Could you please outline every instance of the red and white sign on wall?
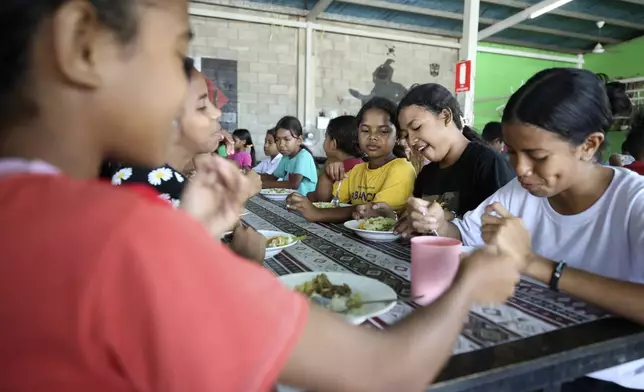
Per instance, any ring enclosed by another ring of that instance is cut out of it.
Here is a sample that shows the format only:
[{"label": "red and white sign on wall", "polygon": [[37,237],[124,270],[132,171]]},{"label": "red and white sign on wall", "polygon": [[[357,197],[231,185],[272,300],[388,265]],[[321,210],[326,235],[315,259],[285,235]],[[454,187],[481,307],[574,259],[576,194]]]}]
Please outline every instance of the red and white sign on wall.
[{"label": "red and white sign on wall", "polygon": [[461,61],[456,64],[456,69],[455,92],[458,93],[467,92],[471,90],[471,85],[472,63],[470,59],[465,61]]}]

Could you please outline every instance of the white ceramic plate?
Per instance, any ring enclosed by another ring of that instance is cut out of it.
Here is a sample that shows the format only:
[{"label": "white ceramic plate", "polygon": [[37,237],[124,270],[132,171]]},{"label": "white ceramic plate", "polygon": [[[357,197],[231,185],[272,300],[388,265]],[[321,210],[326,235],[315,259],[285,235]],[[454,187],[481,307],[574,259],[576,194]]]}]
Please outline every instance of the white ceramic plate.
[{"label": "white ceramic plate", "polygon": [[273,193],[278,189],[262,189],[260,192],[261,195],[266,198],[270,200],[279,201],[284,201],[291,193],[295,192],[295,190],[289,189],[288,190],[280,189],[280,191],[286,191],[286,193]]},{"label": "white ceramic plate", "polygon": [[[358,293],[363,301],[397,298],[395,291],[387,285],[377,280],[354,274],[349,273],[331,272],[325,272],[331,283],[335,285],[348,284],[353,293]],[[345,319],[352,324],[357,325],[361,324],[368,319],[374,317],[381,315],[392,309],[395,305],[396,301],[385,303],[367,304],[357,309],[352,310],[346,314],[341,314]],[[294,290],[296,286],[312,280],[322,272],[306,272],[286,275],[279,277],[279,280],[288,287]]]},{"label": "white ceramic plate", "polygon": [[344,223],[345,227],[352,230],[359,236],[367,240],[375,242],[392,242],[398,240],[400,237],[400,235],[396,234],[392,231],[373,231],[360,229],[359,226],[361,221],[356,220],[352,220]]},{"label": "white ceramic plate", "polygon": [[292,243],[284,246],[272,248],[266,248],[265,258],[267,259],[275,256],[282,252],[283,250],[288,248],[298,243],[299,241],[294,235],[282,232],[276,231],[272,231],[258,230],[258,232],[268,239],[279,236],[288,236],[293,238],[296,240]]},{"label": "white ceramic plate", "polygon": [[[265,259],[271,258],[277,255],[283,251],[283,250],[288,248],[298,243],[299,242],[294,235],[278,231],[274,231],[258,230],[258,234],[259,233],[264,236],[267,240],[273,237],[282,236],[288,236],[293,238],[296,240],[292,243],[281,247],[270,248],[266,248],[265,255]],[[221,238],[223,240],[224,237],[232,233],[231,231],[230,231],[223,234]]]}]

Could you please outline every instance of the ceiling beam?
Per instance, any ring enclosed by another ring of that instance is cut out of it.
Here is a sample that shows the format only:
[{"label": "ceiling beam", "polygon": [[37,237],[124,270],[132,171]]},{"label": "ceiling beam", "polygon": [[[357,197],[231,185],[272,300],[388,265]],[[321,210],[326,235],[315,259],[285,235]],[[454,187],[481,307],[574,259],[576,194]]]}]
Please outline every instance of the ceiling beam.
[{"label": "ceiling beam", "polygon": [[610,37],[593,35],[568,31],[559,30],[548,28],[532,25],[527,25],[521,24],[510,27],[519,30],[527,31],[564,37],[573,38],[595,42],[599,41],[603,43],[613,44],[617,44],[622,42],[622,40],[617,39]]},{"label": "ceiling beam", "polygon": [[621,0],[621,1],[630,3],[638,5],[644,6],[644,0]]},{"label": "ceiling beam", "polygon": [[[332,14],[323,14],[320,18],[329,21],[353,24],[357,24],[371,27],[392,29],[417,33],[436,35],[455,38],[461,38],[463,34],[454,31],[434,28],[428,28],[407,24],[402,24],[371,19],[366,18],[350,17]],[[578,50],[551,45],[543,45],[526,41],[497,38],[485,39],[485,42],[503,44],[550,51],[573,54],[578,54],[584,52],[580,49]]]},{"label": "ceiling beam", "polygon": [[486,42],[507,45],[524,47],[564,53],[575,54],[581,54],[587,51],[579,49],[566,48],[554,45],[550,45],[534,43],[526,41],[510,39],[490,37],[484,41]]},{"label": "ceiling beam", "polygon": [[[387,10],[448,19],[462,21],[463,19],[463,14],[451,12],[435,10],[424,7],[406,5],[379,0],[340,0],[344,3],[373,7]],[[518,24],[510,27],[514,29],[552,35],[556,36],[586,40],[595,42],[599,40],[603,43],[612,44],[616,44],[622,41],[609,37],[604,37],[549,28],[531,25]],[[492,25],[501,21],[496,19],[482,17],[478,19],[481,24]]]},{"label": "ceiling beam", "polygon": [[450,38],[454,39],[454,43],[463,36],[460,31],[456,31],[405,24],[377,20],[369,18],[364,18],[325,13],[319,18],[328,21],[352,24],[353,25],[361,25],[371,27],[381,28],[418,33]]},{"label": "ceiling beam", "polygon": [[442,18],[463,21],[463,14],[446,11],[435,10],[429,8],[403,4],[379,0],[340,0],[340,2],[345,3],[389,10],[394,11],[403,12],[422,15]]},{"label": "ceiling beam", "polygon": [[485,39],[506,29],[516,25],[530,18],[530,15],[554,4],[561,0],[543,0],[539,2],[491,26],[484,29],[479,32],[479,39],[481,40]]},{"label": "ceiling beam", "polygon": [[241,0],[191,0],[190,3],[195,4],[203,4],[219,6],[230,8],[242,9],[256,11],[268,12],[287,15],[302,16],[306,16],[309,11],[299,8],[271,4],[267,3],[261,3],[253,1]]},{"label": "ceiling beam", "polygon": [[[389,22],[365,18],[348,17],[334,14],[322,13],[319,18],[335,22],[355,24],[379,28],[385,28],[452,38],[462,38],[462,32],[456,31]],[[198,3],[221,6],[233,9],[244,9],[252,11],[260,11],[301,16],[305,16],[308,11],[291,7],[265,4],[251,1],[237,0],[198,0],[190,3],[200,4]],[[500,39],[487,39],[486,42],[506,44],[560,52],[578,54],[580,50],[576,51],[572,49],[554,46],[542,45],[526,41],[514,40],[505,40]],[[422,7],[404,6],[413,8],[403,11],[406,12],[418,13],[424,15],[456,20],[462,20],[463,16],[459,14],[428,9]],[[386,3],[383,5],[393,4],[384,1],[374,0],[368,0],[363,4],[363,0],[342,0],[342,2],[349,2],[362,5],[371,4],[375,7],[389,9],[384,7],[380,7],[381,3]],[[480,18],[481,23],[490,24],[496,21],[488,18]],[[415,10],[415,8],[420,8],[420,10]]]},{"label": "ceiling beam", "polygon": [[[595,22],[602,20],[611,25],[624,27],[642,31],[644,31],[644,24],[629,22],[618,19],[608,18],[603,16],[595,15],[579,12],[565,10],[561,8],[558,8],[548,13],[552,14],[577,19],[585,20]],[[513,0],[481,0],[482,2],[516,8],[524,9],[531,6],[532,4],[521,1]]]},{"label": "ceiling beam", "polygon": [[325,11],[332,2],[334,0],[318,0],[314,7],[310,11],[307,16],[307,21],[315,21],[317,17]]}]

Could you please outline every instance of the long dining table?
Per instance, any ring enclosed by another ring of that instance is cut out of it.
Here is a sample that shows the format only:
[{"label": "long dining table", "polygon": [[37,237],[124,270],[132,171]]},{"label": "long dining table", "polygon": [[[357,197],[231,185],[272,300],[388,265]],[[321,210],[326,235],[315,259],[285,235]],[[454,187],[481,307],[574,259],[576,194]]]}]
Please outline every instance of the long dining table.
[{"label": "long dining table", "polygon": [[[518,285],[514,295],[505,305],[493,307],[473,306],[454,348],[454,354],[438,378],[429,390],[442,392],[481,391],[507,392],[556,391],[561,383],[578,378],[588,373],[644,357],[644,328],[629,321],[611,316],[604,311],[563,293],[553,292],[540,283],[524,278]],[[410,297],[410,246],[405,242],[379,243],[364,241],[341,224],[321,224],[307,222],[301,215],[288,211],[284,203],[255,196],[246,204],[247,214],[242,217],[243,222],[258,230],[274,230],[307,237],[301,242],[264,261],[265,266],[278,276],[308,271],[353,273],[376,279],[390,286],[401,297]],[[412,302],[398,302],[392,310],[385,314],[368,320],[362,325],[369,328],[385,329],[411,313],[420,306]]]}]

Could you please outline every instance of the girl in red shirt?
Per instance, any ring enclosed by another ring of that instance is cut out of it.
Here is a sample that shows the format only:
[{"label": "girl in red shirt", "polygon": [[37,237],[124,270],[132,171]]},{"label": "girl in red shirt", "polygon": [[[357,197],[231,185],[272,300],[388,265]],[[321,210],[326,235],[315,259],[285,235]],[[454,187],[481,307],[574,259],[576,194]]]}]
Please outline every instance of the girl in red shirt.
[{"label": "girl in red shirt", "polygon": [[196,162],[197,170],[182,196],[182,212],[125,187],[117,188],[96,180],[102,161],[111,158],[147,167],[162,166],[175,131],[172,125],[181,108],[188,83],[182,66],[191,39],[186,0],[4,0],[0,2],[0,34],[6,39],[0,47],[0,212],[0,246],[3,258],[0,267],[0,391],[266,391],[277,381],[317,391],[420,390],[433,380],[448,358],[468,310],[474,302],[488,303],[506,300],[519,278],[516,255],[498,256],[482,251],[463,261],[457,280],[443,297],[384,334],[350,326],[327,311],[309,306],[305,298],[286,289],[267,271],[232,254],[215,239],[224,227],[237,221],[249,182],[231,162],[205,155]]}]

